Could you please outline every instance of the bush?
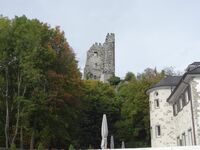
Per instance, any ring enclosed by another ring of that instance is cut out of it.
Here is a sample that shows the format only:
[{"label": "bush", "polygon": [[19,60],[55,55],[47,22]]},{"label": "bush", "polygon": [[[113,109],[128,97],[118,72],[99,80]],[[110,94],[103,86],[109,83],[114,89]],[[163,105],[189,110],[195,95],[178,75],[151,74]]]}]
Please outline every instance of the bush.
[{"label": "bush", "polygon": [[41,142],[38,146],[37,150],[44,150],[44,147],[42,143]]},{"label": "bush", "polygon": [[11,144],[11,148],[9,149],[13,150],[16,150],[16,145],[15,144]]},{"label": "bush", "polygon": [[69,149],[70,150],[75,150],[72,144],[70,144]]}]

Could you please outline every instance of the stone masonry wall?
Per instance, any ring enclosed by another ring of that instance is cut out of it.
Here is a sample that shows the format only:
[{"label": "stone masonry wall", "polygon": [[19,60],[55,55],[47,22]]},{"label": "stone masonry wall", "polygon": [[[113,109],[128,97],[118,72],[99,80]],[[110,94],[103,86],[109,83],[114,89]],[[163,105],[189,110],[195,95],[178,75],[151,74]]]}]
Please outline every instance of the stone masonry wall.
[{"label": "stone masonry wall", "polygon": [[192,78],[194,79],[190,82],[192,95],[193,110],[194,118],[195,130],[196,144],[199,145],[200,145],[200,77],[195,77],[197,78]]},{"label": "stone masonry wall", "polygon": [[115,74],[115,36],[112,32],[111,34],[107,34],[105,42],[103,44],[99,43],[99,44],[97,43],[93,44],[87,53],[87,57],[86,64],[84,70],[84,79],[100,80],[104,82],[107,82],[108,79]]},{"label": "stone masonry wall", "polygon": [[[182,134],[185,133],[186,141],[186,145],[192,145],[190,144],[189,144],[188,135],[189,137],[188,132],[189,131],[187,130],[192,129],[192,133],[193,131],[192,117],[191,110],[191,101],[189,101],[189,103],[185,106],[183,108],[176,116],[173,116],[174,123],[175,127],[175,136],[176,146],[177,144],[177,137],[180,137],[181,140],[183,140],[182,138]],[[194,140],[193,138],[192,141]]]},{"label": "stone masonry wall", "polygon": [[[168,103],[166,101],[169,96],[171,93],[171,88],[164,88],[166,89],[160,88],[162,89],[157,88],[157,89],[150,92],[150,115],[151,133],[151,146],[154,147],[173,146],[177,145],[176,144],[174,123],[173,122],[173,110],[172,106]],[[156,136],[156,126],[159,125],[160,125],[161,129],[161,136],[159,137]],[[155,99],[159,99],[159,108],[156,108],[155,105]],[[155,92],[156,93],[157,91],[158,95],[156,96]]]}]

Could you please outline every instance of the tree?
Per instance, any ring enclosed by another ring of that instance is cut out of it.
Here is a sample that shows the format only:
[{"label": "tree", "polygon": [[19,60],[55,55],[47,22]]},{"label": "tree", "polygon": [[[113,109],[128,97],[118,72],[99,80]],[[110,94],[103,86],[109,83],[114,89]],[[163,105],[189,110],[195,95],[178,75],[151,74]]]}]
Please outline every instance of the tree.
[{"label": "tree", "polygon": [[127,72],[124,80],[127,81],[136,80],[136,78],[134,74],[135,73],[129,72]]},{"label": "tree", "polygon": [[105,84],[98,81],[91,81],[87,80],[89,81],[84,81],[83,89],[84,93],[84,96],[81,101],[81,104],[78,122],[79,125],[76,137],[78,138],[77,144],[78,143],[77,147],[80,147],[86,149],[91,146],[95,148],[99,148],[100,147],[101,139],[101,126],[103,114],[107,115],[108,126],[109,130],[109,137],[111,134],[115,134],[116,131],[114,127],[115,122],[118,120],[119,116],[119,108],[117,103],[115,99],[115,91],[109,84]]},{"label": "tree", "polygon": [[121,79],[120,78],[116,76],[113,76],[107,81],[111,84],[109,85],[114,85],[114,86],[118,85],[121,81]]},{"label": "tree", "polygon": [[[67,141],[70,143],[72,138],[70,134],[71,123],[74,118],[80,97],[81,89],[81,83],[80,74],[75,57],[74,53],[67,42],[62,31],[58,27],[54,28],[50,28],[47,24],[40,22],[36,19],[29,20],[24,16],[20,17],[16,17],[10,21],[8,18],[0,17],[0,97],[0,107],[5,108],[0,110],[0,114],[6,115],[5,119],[0,119],[0,125],[5,124],[5,147],[8,148],[10,144],[14,144],[16,140],[21,140],[21,147],[23,147],[23,142],[30,143],[30,149],[34,148],[35,143],[46,138],[44,144],[55,145],[61,144]],[[30,137],[30,141],[23,141],[23,135],[26,137]],[[55,141],[58,137],[62,137],[63,140]],[[19,133],[19,128],[21,137],[17,139]],[[54,133],[50,132],[55,129]],[[22,134],[25,129],[26,133]],[[65,131],[63,132],[57,132],[55,131]],[[55,126],[57,122],[59,125]],[[56,130],[54,126],[58,127]],[[0,133],[2,133],[1,128]]]},{"label": "tree", "polygon": [[149,69],[143,72],[138,79],[129,81],[128,83],[124,83],[119,86],[118,89],[117,98],[121,103],[121,117],[119,121],[118,120],[116,124],[117,132],[117,138],[122,141],[126,141],[126,146],[129,147],[139,147],[150,146],[150,137],[149,130],[150,132],[149,123],[149,106],[148,97],[145,92],[150,86],[158,81],[163,77],[161,73],[156,73],[156,74]]}]

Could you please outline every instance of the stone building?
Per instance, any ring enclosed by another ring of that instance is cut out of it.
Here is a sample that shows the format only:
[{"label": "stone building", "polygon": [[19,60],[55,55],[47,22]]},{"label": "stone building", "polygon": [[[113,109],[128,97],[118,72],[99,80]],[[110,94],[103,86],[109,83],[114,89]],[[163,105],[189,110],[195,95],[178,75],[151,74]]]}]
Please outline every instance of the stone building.
[{"label": "stone building", "polygon": [[99,80],[105,82],[111,77],[115,75],[115,37],[114,33],[108,33],[105,40],[104,44],[98,43],[93,44],[87,52],[87,57],[85,66],[84,71],[84,79]]},{"label": "stone building", "polygon": [[149,95],[150,114],[151,136],[151,143],[152,147],[175,146],[200,145],[200,62],[194,62],[187,67],[186,71],[183,76],[169,76],[165,78],[158,83],[152,86],[147,92]]}]

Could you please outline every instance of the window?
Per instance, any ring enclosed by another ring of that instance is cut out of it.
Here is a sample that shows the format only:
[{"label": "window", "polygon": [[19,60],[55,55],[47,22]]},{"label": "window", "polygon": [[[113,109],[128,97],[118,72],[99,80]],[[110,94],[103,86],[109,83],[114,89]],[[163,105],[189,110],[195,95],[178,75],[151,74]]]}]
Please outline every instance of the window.
[{"label": "window", "polygon": [[173,106],[174,117],[176,114],[177,116],[178,110],[177,105],[176,102]]},{"label": "window", "polygon": [[94,79],[97,79],[96,75],[94,75]]},{"label": "window", "polygon": [[153,94],[156,96],[158,96],[158,92],[157,91]]},{"label": "window", "polygon": [[177,146],[182,146],[182,141],[178,135],[177,140]]},{"label": "window", "polygon": [[177,114],[180,110],[180,100],[178,100],[177,103]]},{"label": "window", "polygon": [[97,65],[99,64],[95,63],[95,67],[99,66]]},{"label": "window", "polygon": [[184,132],[182,135],[182,145],[185,146],[186,146],[186,136]]},{"label": "window", "polygon": [[185,97],[185,93],[183,93],[182,97],[181,95],[182,99],[182,103],[183,107],[187,104],[186,101]]},{"label": "window", "polygon": [[159,108],[159,99],[156,99],[154,100],[155,108]]},{"label": "window", "polygon": [[181,96],[179,99],[179,111],[182,110],[183,106],[183,98]]},{"label": "window", "polygon": [[156,125],[156,137],[160,137],[161,135],[161,129],[160,125]]},{"label": "window", "polygon": [[98,53],[96,52],[94,52],[94,56],[98,56]]},{"label": "window", "polygon": [[185,99],[186,105],[189,101],[189,99],[188,90],[186,90],[185,93]]},{"label": "window", "polygon": [[188,145],[193,145],[193,138],[192,129],[189,129],[188,132]]}]

